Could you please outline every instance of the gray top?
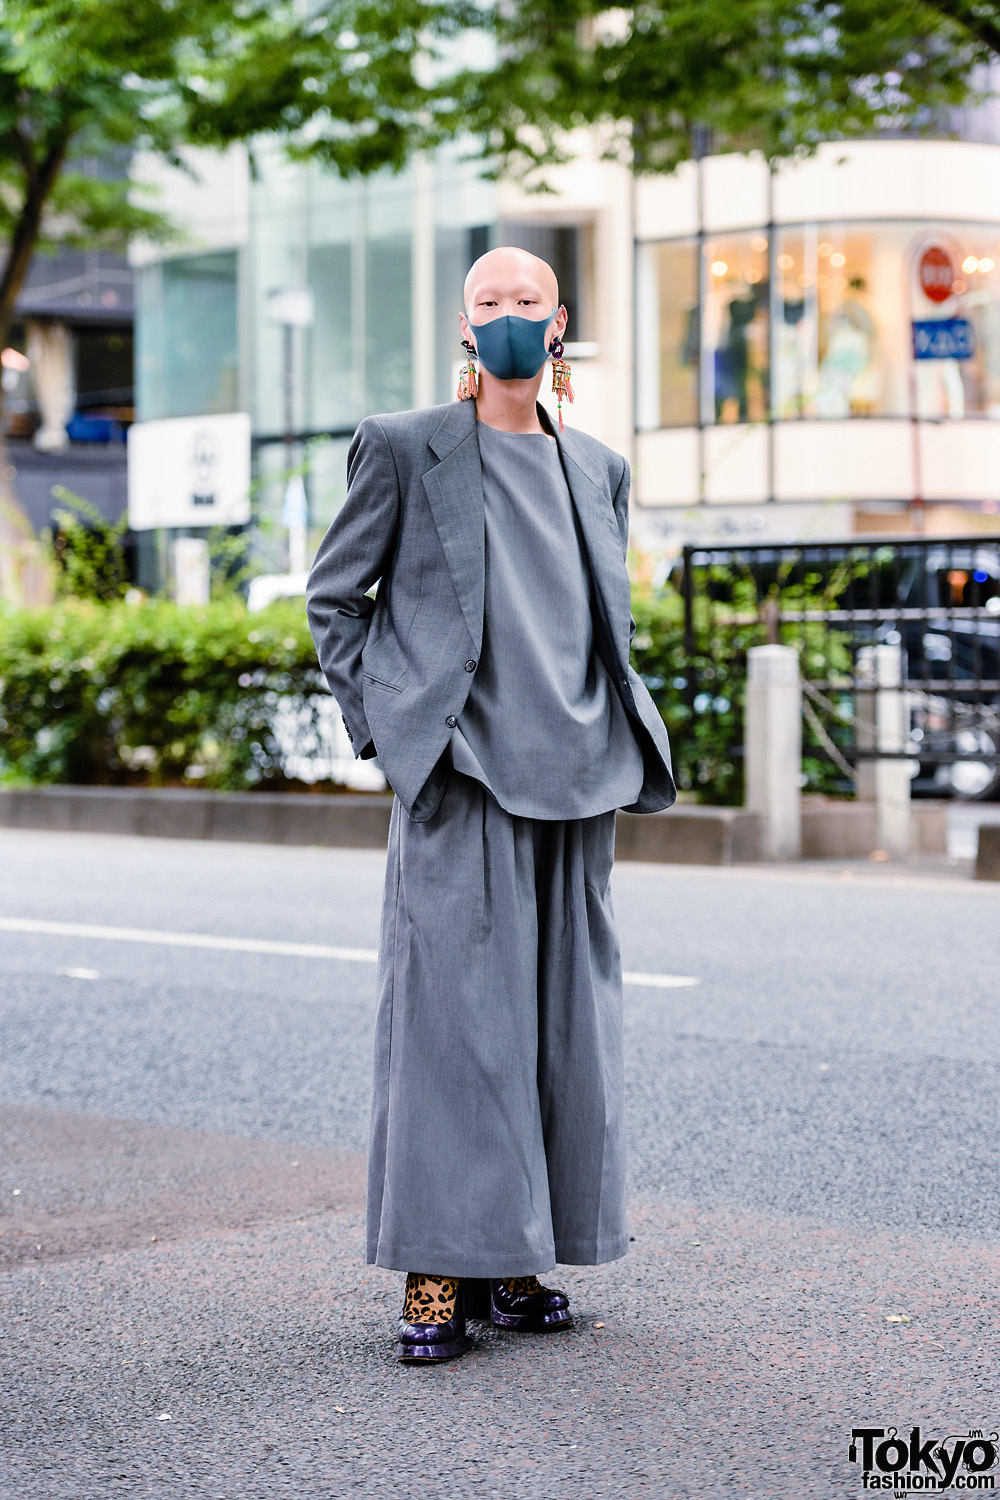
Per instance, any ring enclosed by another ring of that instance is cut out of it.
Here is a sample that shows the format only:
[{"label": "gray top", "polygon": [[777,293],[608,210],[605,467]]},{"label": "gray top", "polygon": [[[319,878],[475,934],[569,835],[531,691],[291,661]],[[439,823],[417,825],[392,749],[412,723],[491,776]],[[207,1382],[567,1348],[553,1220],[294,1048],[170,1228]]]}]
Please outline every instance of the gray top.
[{"label": "gray top", "polygon": [[451,742],[453,767],[483,783],[508,813],[540,819],[573,819],[592,816],[636,802],[644,781],[643,756],[619,696],[593,646],[592,583],[556,442],[547,435],[506,433],[478,423],[485,506],[485,588],[483,644],[474,682]]}]

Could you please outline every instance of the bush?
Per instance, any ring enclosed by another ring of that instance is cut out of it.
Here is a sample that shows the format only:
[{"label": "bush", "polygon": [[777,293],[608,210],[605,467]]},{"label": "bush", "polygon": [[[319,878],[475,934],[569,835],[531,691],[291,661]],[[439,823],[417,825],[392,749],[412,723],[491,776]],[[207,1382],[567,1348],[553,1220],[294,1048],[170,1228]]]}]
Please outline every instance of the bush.
[{"label": "bush", "polygon": [[[675,777],[680,790],[693,792],[700,802],[740,806],[744,799],[743,729],[748,649],[767,642],[767,628],[752,580],[719,567],[713,580],[720,597],[698,596],[694,605],[696,649],[688,656],[685,650],[683,601],[676,588],[648,589],[633,587],[632,612],[637,624],[631,659],[665,722],[670,735]],[[799,647],[802,676],[821,679],[851,670],[846,634],[829,629],[822,620],[801,623],[793,642]],[[805,792],[846,793],[853,789],[825,752],[811,722],[803,725],[803,770]],[[816,579],[780,589],[780,600],[787,608],[829,608],[830,600]],[[812,715],[831,739],[843,738],[843,729],[828,712],[812,710]]]},{"label": "bush", "polygon": [[319,748],[320,716],[330,704],[301,601],[277,601],[266,610],[250,614],[241,600],[229,599],[196,608],[152,600],[139,605],[68,600],[52,608],[0,613],[0,778],[31,783],[194,785],[234,789],[287,783],[289,710],[298,722],[297,754]]},{"label": "bush", "polygon": [[108,521],[89,501],[60,485],[55,485],[52,494],[62,505],[53,512],[56,526],[42,532],[43,541],[54,565],[55,596],[61,600],[73,598],[107,602],[123,598],[130,584],[123,540],[128,527],[128,517],[125,513],[115,522]]},{"label": "bush", "polygon": [[[684,647],[683,601],[674,590],[657,591],[633,589],[632,610],[636,623],[631,662],[644,682],[667,727],[670,739],[675,779],[680,790],[695,792],[701,801],[725,804],[742,801],[742,764],[732,753],[742,740],[745,652],[735,640],[727,651],[718,651],[710,658],[697,653],[688,661]],[[696,693],[689,692],[689,677]]]},{"label": "bush", "polygon": [[[152,599],[136,606],[124,601],[66,600],[50,609],[0,612],[0,779],[30,783],[190,785],[232,789],[300,785],[296,760],[322,748],[322,719],[332,708],[301,601],[281,600],[252,615],[238,596],[195,608]],[[669,730],[678,785],[707,803],[740,804],[743,796],[742,730],[747,648],[766,639],[766,629],[744,599],[697,600],[697,637],[708,646],[685,659],[682,602],[675,589],[635,588],[632,607],[637,623],[632,658]],[[829,669],[831,633],[820,623],[807,628],[801,644],[804,672],[822,677]],[[807,725],[804,769],[808,790],[844,790],[842,780],[828,759],[809,748],[811,733]]]}]

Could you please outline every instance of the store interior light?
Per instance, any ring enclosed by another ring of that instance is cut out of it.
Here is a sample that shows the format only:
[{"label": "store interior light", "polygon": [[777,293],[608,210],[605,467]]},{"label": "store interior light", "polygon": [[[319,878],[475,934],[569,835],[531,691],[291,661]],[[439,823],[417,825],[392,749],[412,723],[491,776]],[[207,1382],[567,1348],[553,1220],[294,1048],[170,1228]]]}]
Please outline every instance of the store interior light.
[{"label": "store interior light", "polygon": [[969,255],[962,262],[962,270],[968,273],[973,273],[979,268],[980,263],[977,257]]},{"label": "store interior light", "polygon": [[831,265],[838,267],[845,265],[846,261],[846,257],[844,253],[840,252],[835,252],[830,254],[830,261]]},{"label": "store interior light", "polygon": [[766,237],[762,235],[754,235],[750,241],[751,249],[756,253],[761,253],[767,250],[768,246],[768,242]]},{"label": "store interior light", "polygon": [[729,268],[727,263],[722,260],[717,260],[712,262],[711,268],[712,274],[718,277],[724,276],[727,272]]},{"label": "store interior light", "polygon": [[994,260],[990,257],[982,257],[978,263],[978,270],[986,274],[994,269]]},{"label": "store interior light", "polygon": [[794,257],[786,253],[778,256],[777,261],[778,266],[783,269],[791,269],[794,265]]},{"label": "store interior light", "polygon": [[19,373],[24,373],[30,368],[30,362],[27,356],[11,347],[6,347],[0,353],[0,365],[5,369],[15,370]]},{"label": "store interior light", "polygon": [[762,278],[762,273],[759,269],[754,268],[747,270],[746,277],[747,282],[753,284],[760,282]]},{"label": "store interior light", "polygon": [[951,292],[957,295],[963,293],[967,290],[967,285],[965,281],[958,277],[952,284]]},{"label": "store interior light", "polygon": [[833,252],[833,245],[829,242],[825,241],[820,243],[817,248],[817,252],[820,256],[825,257],[830,256]]}]

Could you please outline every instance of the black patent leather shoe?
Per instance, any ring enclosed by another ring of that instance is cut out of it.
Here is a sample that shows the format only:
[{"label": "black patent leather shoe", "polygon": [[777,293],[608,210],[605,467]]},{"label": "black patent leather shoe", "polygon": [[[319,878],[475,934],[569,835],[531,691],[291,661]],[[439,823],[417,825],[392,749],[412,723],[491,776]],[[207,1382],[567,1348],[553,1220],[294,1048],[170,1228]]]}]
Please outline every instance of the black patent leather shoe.
[{"label": "black patent leather shoe", "polygon": [[536,1283],[536,1289],[527,1290],[519,1284],[535,1278],[515,1278],[513,1289],[505,1281],[494,1279],[490,1281],[491,1301],[491,1321],[496,1327],[519,1332],[547,1332],[571,1327],[573,1323],[568,1297],[561,1290],[548,1288]]},{"label": "black patent leather shoe", "polygon": [[467,1336],[462,1292],[459,1286],[454,1312],[447,1321],[439,1323],[408,1322],[401,1314],[398,1324],[397,1336],[401,1349],[398,1358],[399,1362],[415,1364],[442,1362],[456,1358],[467,1352],[472,1346]]},{"label": "black patent leather shoe", "polygon": [[461,1278],[461,1298],[466,1319],[489,1321],[492,1313],[491,1282],[486,1278]]}]

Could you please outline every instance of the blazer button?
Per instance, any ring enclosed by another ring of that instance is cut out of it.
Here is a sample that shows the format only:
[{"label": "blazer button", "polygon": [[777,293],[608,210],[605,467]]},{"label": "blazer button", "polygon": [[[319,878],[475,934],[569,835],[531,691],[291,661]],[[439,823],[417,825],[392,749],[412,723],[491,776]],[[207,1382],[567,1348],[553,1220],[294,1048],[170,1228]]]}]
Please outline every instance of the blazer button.
[{"label": "blazer button", "polygon": [[471,673],[476,669],[477,663],[475,659],[470,659],[465,662],[465,670]]},{"label": "blazer button", "polygon": [[456,727],[458,722],[457,717],[453,715],[448,715],[445,721],[447,726],[451,728]]}]

